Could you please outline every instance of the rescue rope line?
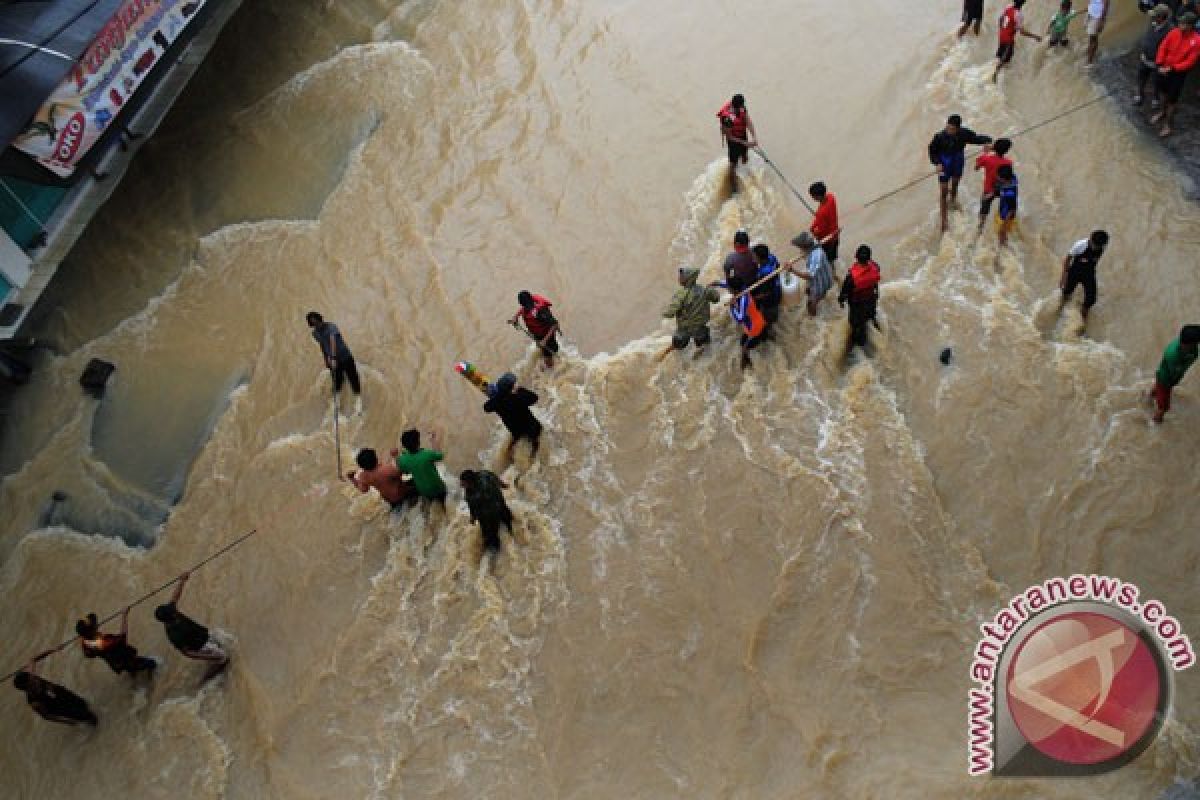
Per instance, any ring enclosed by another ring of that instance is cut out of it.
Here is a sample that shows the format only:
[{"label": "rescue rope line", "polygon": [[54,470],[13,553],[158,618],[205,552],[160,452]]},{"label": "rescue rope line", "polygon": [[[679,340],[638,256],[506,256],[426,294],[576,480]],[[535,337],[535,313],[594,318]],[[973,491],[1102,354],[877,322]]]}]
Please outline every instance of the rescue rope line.
[{"label": "rescue rope line", "polygon": [[[138,606],[177,583],[181,579],[178,575],[169,581],[146,593],[137,599],[118,610],[111,613],[99,621],[98,625],[101,626],[121,616],[126,610]],[[249,531],[196,564],[185,572],[192,573],[225,554],[260,531],[256,528]],[[81,637],[75,636],[44,652],[44,657],[60,652],[75,643]],[[12,671],[0,679],[0,683],[6,683],[24,667]]]},{"label": "rescue rope line", "polygon": [[804,197],[769,158],[763,148],[761,146],[754,148],[770,168],[775,172],[801,203],[808,212],[815,216],[815,211],[810,205]]}]

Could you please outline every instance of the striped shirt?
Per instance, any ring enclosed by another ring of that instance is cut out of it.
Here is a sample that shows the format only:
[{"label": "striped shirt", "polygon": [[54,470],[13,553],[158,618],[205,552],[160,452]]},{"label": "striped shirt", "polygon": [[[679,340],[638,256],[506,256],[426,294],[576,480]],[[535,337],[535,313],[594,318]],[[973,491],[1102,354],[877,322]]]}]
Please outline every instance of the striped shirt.
[{"label": "striped shirt", "polygon": [[830,290],[833,282],[831,268],[827,257],[823,249],[817,247],[808,255],[807,266],[808,273],[811,278],[808,285],[809,298],[815,301],[819,300]]}]

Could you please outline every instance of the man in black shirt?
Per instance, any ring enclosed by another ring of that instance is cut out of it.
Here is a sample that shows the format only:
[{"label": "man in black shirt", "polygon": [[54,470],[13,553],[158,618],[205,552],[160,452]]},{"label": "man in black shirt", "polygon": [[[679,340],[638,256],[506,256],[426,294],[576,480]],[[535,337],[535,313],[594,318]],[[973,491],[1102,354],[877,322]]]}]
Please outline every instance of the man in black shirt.
[{"label": "man in black shirt", "polygon": [[14,687],[25,693],[27,702],[32,709],[46,720],[68,725],[87,724],[94,726],[98,724],[97,717],[91,710],[85,700],[64,687],[40,677],[36,674],[39,662],[53,651],[46,651],[34,657],[24,670],[18,671],[13,678]]},{"label": "man in black shirt", "polygon": [[196,622],[178,610],[177,605],[186,584],[190,576],[190,572],[183,572],[180,576],[174,593],[168,603],[158,606],[155,611],[155,617],[163,623],[165,632],[172,645],[183,655],[192,659],[209,662],[210,666],[203,677],[201,684],[223,671],[228,664],[229,656],[212,636],[206,627]]},{"label": "man in black shirt", "polygon": [[507,454],[510,461],[516,442],[524,437],[531,441],[533,455],[537,453],[542,426],[538,419],[530,412],[530,407],[538,401],[538,395],[530,390],[516,386],[516,377],[511,373],[506,373],[487,390],[489,398],[483,408],[485,412],[498,414],[513,437],[508,447]]},{"label": "man in black shirt", "polygon": [[361,414],[362,410],[361,385],[355,359],[345,342],[339,329],[335,324],[325,321],[320,313],[313,311],[306,313],[306,321],[310,328],[313,337],[320,347],[325,365],[330,370],[335,395],[340,393],[344,382],[348,379],[351,390],[355,397],[355,414]]},{"label": "man in black shirt", "polygon": [[963,126],[961,117],[956,114],[950,116],[944,129],[934,135],[928,147],[929,162],[937,168],[940,197],[939,201],[940,207],[941,229],[944,233],[948,228],[948,206],[950,202],[957,204],[957,194],[959,183],[964,171],[966,146],[987,144],[992,141],[991,137],[979,134]]}]

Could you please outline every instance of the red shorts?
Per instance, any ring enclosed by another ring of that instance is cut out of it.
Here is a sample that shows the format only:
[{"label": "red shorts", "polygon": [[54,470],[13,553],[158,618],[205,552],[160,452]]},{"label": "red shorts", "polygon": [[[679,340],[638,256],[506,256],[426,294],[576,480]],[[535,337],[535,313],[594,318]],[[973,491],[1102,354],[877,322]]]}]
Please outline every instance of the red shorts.
[{"label": "red shorts", "polygon": [[1152,392],[1156,405],[1157,410],[1162,414],[1170,410],[1170,400],[1173,387],[1163,385],[1156,381],[1153,388]]}]

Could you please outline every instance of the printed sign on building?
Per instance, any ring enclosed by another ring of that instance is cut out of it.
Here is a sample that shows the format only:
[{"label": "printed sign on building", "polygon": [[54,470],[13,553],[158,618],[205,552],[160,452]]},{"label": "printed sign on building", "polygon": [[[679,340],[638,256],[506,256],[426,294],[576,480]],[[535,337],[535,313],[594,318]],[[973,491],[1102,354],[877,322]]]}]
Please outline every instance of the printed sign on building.
[{"label": "printed sign on building", "polygon": [[35,158],[42,165],[59,176],[68,177],[108,127],[171,45],[194,18],[206,0],[126,0],[97,36],[70,73],[42,106],[27,129],[13,142],[13,146]]}]

